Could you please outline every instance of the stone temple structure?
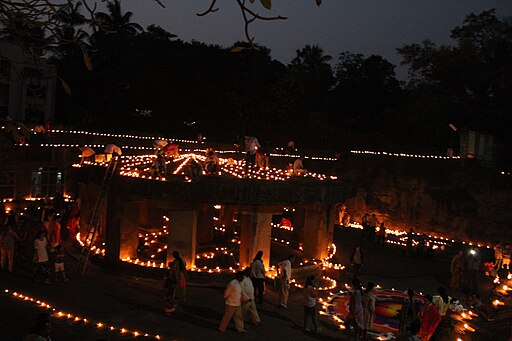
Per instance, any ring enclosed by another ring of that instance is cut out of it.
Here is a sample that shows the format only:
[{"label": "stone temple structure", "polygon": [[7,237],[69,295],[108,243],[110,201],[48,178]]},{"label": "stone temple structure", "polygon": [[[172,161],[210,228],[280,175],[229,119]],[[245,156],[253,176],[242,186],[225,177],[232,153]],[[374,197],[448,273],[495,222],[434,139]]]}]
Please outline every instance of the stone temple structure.
[{"label": "stone temple structure", "polygon": [[[309,259],[321,259],[326,256],[328,247],[332,241],[334,226],[334,214],[336,205],[355,195],[355,187],[349,182],[337,180],[319,180],[308,178],[295,178],[285,181],[242,179],[226,176],[204,176],[193,182],[185,182],[182,176],[172,176],[163,181],[152,181],[145,179],[115,175],[111,180],[106,207],[103,212],[101,234],[106,244],[106,260],[115,264],[124,258],[136,258],[139,239],[139,227],[153,226],[164,215],[170,218],[169,229],[168,250],[178,250],[189,267],[193,267],[198,245],[209,245],[213,240],[213,205],[221,205],[220,222],[230,222],[237,213],[241,230],[240,258],[239,262],[241,267],[248,266],[257,251],[261,249],[264,253],[264,263],[268,267],[271,243],[272,215],[282,213],[284,206],[295,208],[294,235],[296,240],[302,243],[305,257]],[[78,186],[82,205],[82,234],[87,233],[87,225],[100,189],[105,168],[101,167],[86,167],[76,169],[73,176]],[[167,260],[172,255],[168,251]]]}]

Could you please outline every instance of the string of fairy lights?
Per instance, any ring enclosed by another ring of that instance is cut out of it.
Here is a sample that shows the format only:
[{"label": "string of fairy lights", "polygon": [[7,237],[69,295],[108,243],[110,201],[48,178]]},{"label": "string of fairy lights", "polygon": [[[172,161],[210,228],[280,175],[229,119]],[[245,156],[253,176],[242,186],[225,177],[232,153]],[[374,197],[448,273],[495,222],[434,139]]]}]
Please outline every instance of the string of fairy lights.
[{"label": "string of fairy lights", "polygon": [[[459,241],[438,235],[417,233],[412,231],[413,238],[411,246],[415,247],[419,245],[422,239],[425,243],[425,247],[434,250],[440,249],[443,250],[447,247],[453,246],[455,243],[459,243],[474,247],[490,249],[492,247],[488,244],[471,242],[472,241]],[[407,246],[408,235],[410,232],[398,229],[393,229],[386,226],[386,243],[401,246]],[[349,225],[350,228],[363,230],[363,226],[358,223],[354,222]],[[380,227],[376,227],[376,232],[380,231]]]},{"label": "string of fairy lights", "polygon": [[[107,133],[79,130],[51,129],[51,135],[78,135],[104,137],[115,138],[130,139],[142,141],[165,140],[175,143],[196,144],[203,144],[205,141],[201,141],[187,139],[171,138],[159,136],[138,135],[134,134],[125,134]],[[381,151],[357,150],[350,150],[350,154],[361,154],[383,156],[410,158],[447,160],[452,159],[460,159],[460,156],[446,156],[422,154],[405,153],[401,153]],[[326,157],[314,155],[299,155],[296,153],[279,153],[275,152],[269,154],[269,156],[276,157],[296,158],[301,157],[307,159],[323,161],[337,161],[337,159],[332,157]],[[32,144],[26,143],[21,146],[29,146],[33,145],[43,147],[66,147],[70,148],[82,146],[77,144],[65,144],[61,143],[55,144],[46,143],[42,144]],[[123,146],[122,148],[128,149],[149,150],[154,149],[153,147],[145,146]],[[219,150],[218,153],[238,153],[241,151],[235,150]],[[89,145],[89,147],[103,147],[103,145]],[[5,129],[5,125],[0,128]],[[284,151],[282,147],[280,151]]]}]

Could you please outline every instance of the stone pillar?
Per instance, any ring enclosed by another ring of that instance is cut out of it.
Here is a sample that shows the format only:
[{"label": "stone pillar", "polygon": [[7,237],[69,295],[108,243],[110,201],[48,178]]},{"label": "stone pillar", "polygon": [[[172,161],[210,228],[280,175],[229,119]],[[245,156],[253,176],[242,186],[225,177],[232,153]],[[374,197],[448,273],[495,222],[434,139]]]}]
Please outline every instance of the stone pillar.
[{"label": "stone pillar", "polygon": [[150,201],[147,199],[142,199],[139,201],[139,205],[137,209],[138,213],[138,221],[140,225],[141,226],[146,227],[150,227]]},{"label": "stone pillar", "polygon": [[294,238],[297,242],[302,243],[304,242],[304,231],[305,213],[305,209],[300,207],[295,209],[295,211],[293,215],[293,220],[292,224],[294,229],[293,232]]},{"label": "stone pillar", "polygon": [[242,211],[240,217],[241,234],[240,257],[240,268],[242,269],[250,265],[252,260],[258,251],[263,251],[263,262],[265,266],[269,268],[271,239],[271,231],[272,213],[252,212]]},{"label": "stone pillar", "polygon": [[139,203],[135,202],[130,202],[123,205],[122,214],[120,222],[120,250],[119,257],[120,259],[127,258],[137,258],[137,252],[139,241],[139,226],[138,222],[139,214]]},{"label": "stone pillar", "polygon": [[167,250],[167,263],[173,260],[172,255],[172,251],[178,251],[187,264],[187,268],[190,269],[195,264],[196,248],[197,222],[197,210],[189,210],[187,211],[172,211],[170,214],[168,247]]},{"label": "stone pillar", "polygon": [[317,205],[315,206],[306,208],[304,213],[304,256],[309,259],[324,259],[327,255],[327,247],[332,243],[334,227],[333,221],[334,207],[323,205]]},{"label": "stone pillar", "polygon": [[119,260],[121,244],[121,223],[123,211],[123,198],[119,195],[117,195],[112,191],[108,194],[107,203],[105,208],[106,212],[106,218],[108,222],[108,225],[105,232],[106,251],[105,258],[110,264],[117,264]]},{"label": "stone pillar", "polygon": [[197,243],[200,245],[212,245],[214,241],[214,222],[213,218],[215,213],[212,205],[201,205],[201,206],[198,212],[197,223]]},{"label": "stone pillar", "polygon": [[233,224],[234,214],[235,216],[235,210],[233,206],[227,205],[222,205],[222,208],[220,214],[219,221],[221,226],[223,225],[228,226],[232,224]]}]

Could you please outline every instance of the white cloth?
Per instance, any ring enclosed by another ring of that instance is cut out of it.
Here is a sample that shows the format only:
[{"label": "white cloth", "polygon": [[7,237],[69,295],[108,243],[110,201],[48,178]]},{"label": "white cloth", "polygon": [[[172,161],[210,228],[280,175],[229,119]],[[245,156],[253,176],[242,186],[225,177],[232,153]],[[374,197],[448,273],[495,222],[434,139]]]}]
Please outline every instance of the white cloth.
[{"label": "white cloth", "polygon": [[121,148],[114,144],[106,144],[104,152],[107,154],[113,154],[115,153],[119,155],[122,155],[122,151]]},{"label": "white cloth", "polygon": [[233,307],[239,306],[241,305],[242,297],[242,288],[240,283],[237,279],[233,279],[235,280],[230,281],[227,286],[224,293],[224,298],[226,299],[225,304],[229,306],[235,306]]},{"label": "white cloth", "polygon": [[448,303],[445,303],[442,297],[438,295],[434,295],[432,301],[435,306],[438,310],[438,311],[441,316],[445,316],[449,307],[452,297],[448,296]]},{"label": "white cloth", "polygon": [[82,152],[81,156],[84,157],[89,157],[95,155],[95,151],[92,148],[88,147],[80,147],[80,149]]},{"label": "white cloth", "polygon": [[352,292],[353,297],[351,298],[352,302],[350,302],[354,305],[352,308],[355,316],[355,320],[357,324],[358,324],[360,328],[363,328],[364,324],[363,316],[362,295],[361,291],[357,290],[356,290]]},{"label": "white cloth", "polygon": [[47,247],[48,243],[46,237],[43,240],[37,239],[34,242],[34,246],[37,257],[37,261],[38,263],[43,262],[47,262],[48,260],[48,256]]},{"label": "white cloth", "polygon": [[286,278],[289,282],[291,279],[291,264],[290,260],[286,259],[278,264],[280,269],[280,274],[282,278],[283,273],[286,272]]},{"label": "white cloth", "polygon": [[261,146],[258,141],[257,138],[249,136],[245,136],[245,151],[251,155],[255,154],[256,152]]},{"label": "white cloth", "polygon": [[264,265],[262,261],[258,259],[256,259],[250,264],[251,270],[251,277],[255,278],[264,279],[265,277],[266,271]]},{"label": "white cloth", "polygon": [[251,300],[254,300],[254,288],[251,280],[249,277],[245,277],[243,281],[241,283],[242,290],[242,294],[245,298],[246,297]]},{"label": "white cloth", "polygon": [[167,140],[161,139],[157,139],[153,141],[153,146],[154,144],[155,148],[162,148],[166,146],[167,146],[168,142]]},{"label": "white cloth", "polygon": [[205,164],[206,165],[210,163],[219,164],[219,159],[217,155],[215,154],[214,154],[210,156],[207,156],[204,162]]},{"label": "white cloth", "polygon": [[294,161],[293,168],[294,173],[298,174],[302,174],[306,171],[303,165],[302,159],[298,159]]}]

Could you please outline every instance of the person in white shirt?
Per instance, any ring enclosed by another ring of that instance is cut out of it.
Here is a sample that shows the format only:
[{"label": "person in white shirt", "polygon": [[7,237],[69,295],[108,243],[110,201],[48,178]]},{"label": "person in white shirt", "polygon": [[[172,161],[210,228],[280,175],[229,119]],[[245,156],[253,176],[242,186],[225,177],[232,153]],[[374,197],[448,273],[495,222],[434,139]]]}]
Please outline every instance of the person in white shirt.
[{"label": "person in white shirt", "polygon": [[224,292],[225,304],[225,312],[219,327],[219,331],[225,332],[228,325],[232,318],[234,319],[235,325],[236,330],[241,333],[245,332],[241,306],[243,301],[246,301],[248,298],[243,295],[241,283],[244,279],[244,275],[242,271],[240,271],[236,274],[236,278],[231,281],[228,285]]},{"label": "person in white shirt", "polygon": [[246,175],[249,169],[249,167],[253,170],[255,165],[256,159],[256,153],[259,148],[261,148],[261,146],[256,137],[250,136],[247,134],[245,134],[244,139],[244,151],[246,152],[245,161],[245,169]]},{"label": "person in white shirt", "polygon": [[47,250],[48,244],[45,234],[45,231],[40,231],[37,235],[37,237],[34,242],[34,261],[36,264],[36,270],[35,279],[37,279],[38,275],[43,275],[46,284],[50,283],[49,277],[48,262],[48,254]]},{"label": "person in white shirt", "polygon": [[205,168],[205,170],[208,174],[217,173],[220,171],[220,161],[216,153],[212,150],[208,151],[207,156],[204,162]]},{"label": "person in white shirt", "polygon": [[252,268],[248,267],[243,270],[244,275],[244,279],[241,283],[242,291],[242,295],[248,299],[242,303],[242,317],[245,318],[246,313],[249,312],[251,317],[251,320],[254,325],[259,325],[261,322],[257,309],[255,302],[254,295],[254,288],[250,276]]},{"label": "person in white shirt", "polygon": [[304,168],[303,163],[303,157],[300,157],[294,161],[293,167],[293,171],[295,175],[303,175],[308,171]]},{"label": "person in white shirt", "polygon": [[287,259],[279,263],[277,273],[279,280],[279,307],[287,309],[287,304],[289,295],[291,275],[291,266],[295,259],[295,255],[290,255]]},{"label": "person in white shirt", "polygon": [[258,251],[252,263],[250,264],[251,272],[250,276],[255,290],[255,294],[257,298],[257,303],[264,303],[263,295],[264,297],[264,287],[266,271],[262,259],[263,251]]}]

